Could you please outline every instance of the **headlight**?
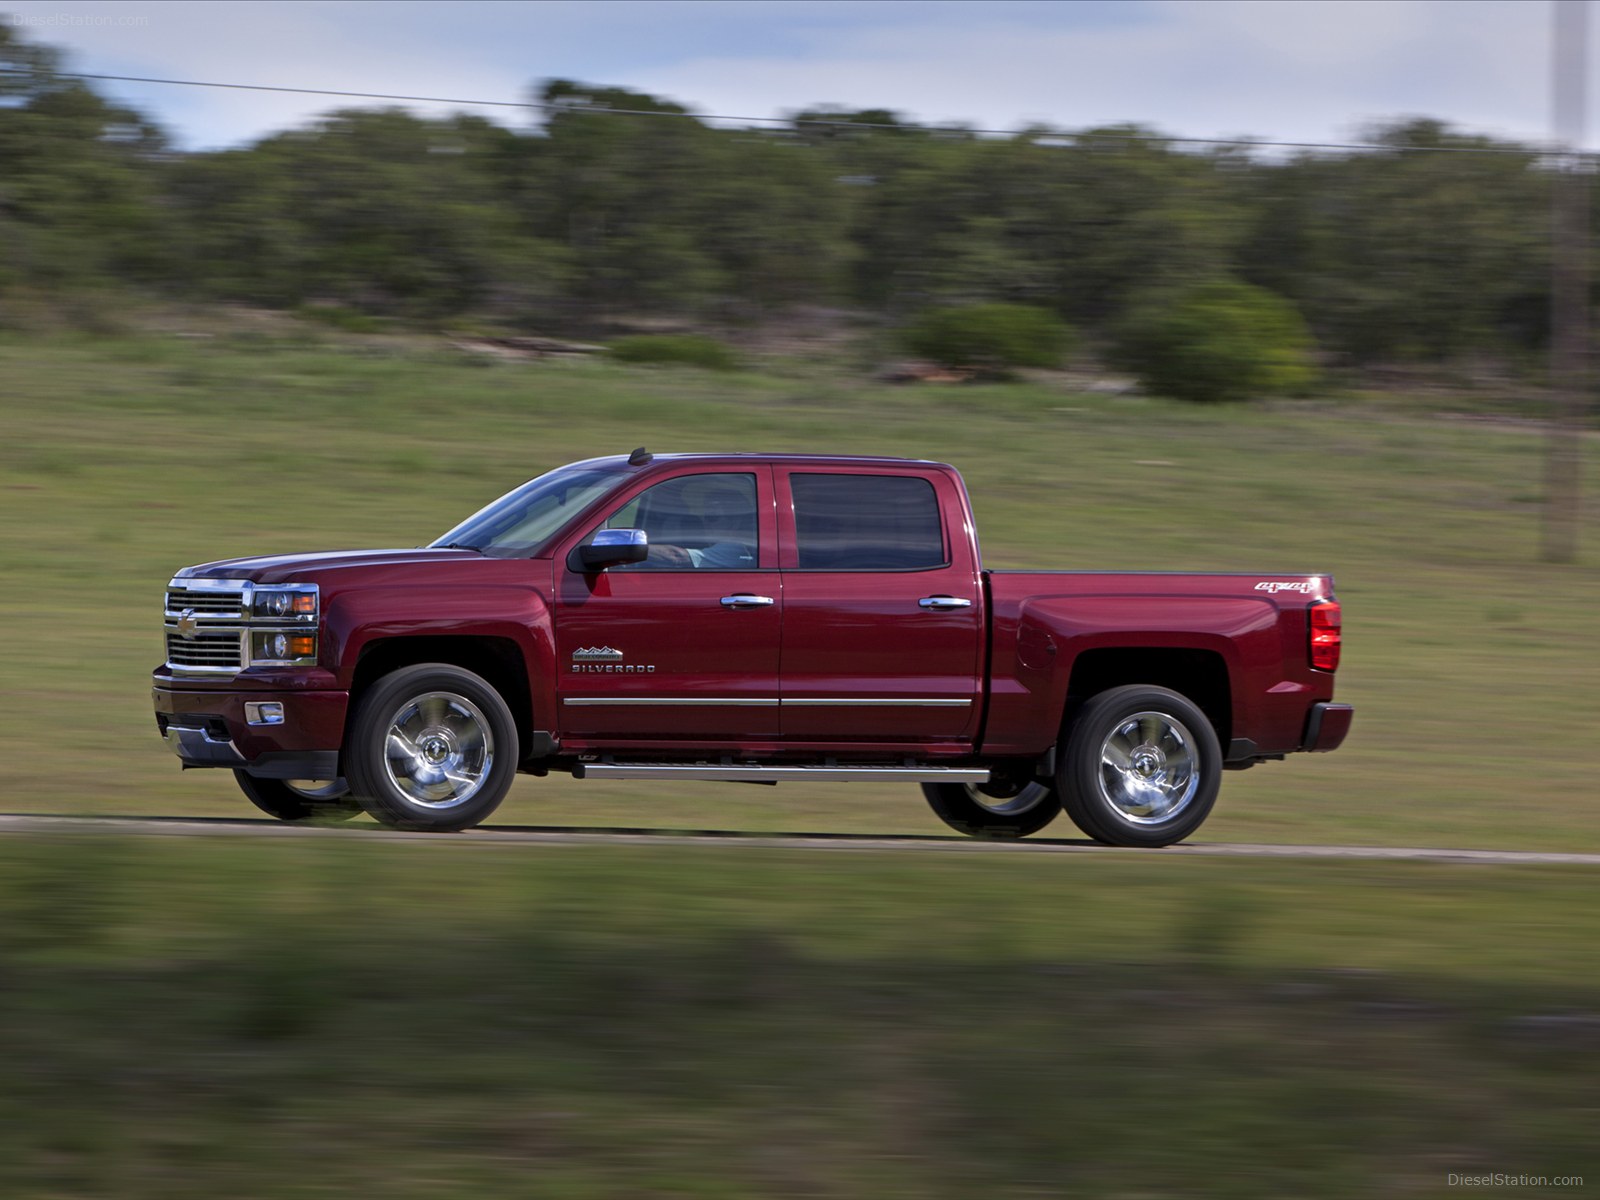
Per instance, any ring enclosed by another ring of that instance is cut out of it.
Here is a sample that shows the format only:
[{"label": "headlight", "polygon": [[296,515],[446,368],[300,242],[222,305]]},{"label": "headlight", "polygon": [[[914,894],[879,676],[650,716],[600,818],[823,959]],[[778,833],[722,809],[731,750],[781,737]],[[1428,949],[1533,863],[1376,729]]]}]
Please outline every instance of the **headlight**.
[{"label": "headlight", "polygon": [[314,625],[318,617],[318,590],[316,585],[303,584],[254,589],[252,612],[255,619],[285,623]]},{"label": "headlight", "polygon": [[317,654],[317,639],[315,635],[286,632],[256,631],[251,634],[251,662],[257,665],[291,665],[315,663]]},{"label": "headlight", "polygon": [[317,658],[319,607],[319,590],[316,584],[286,584],[254,588],[250,598],[251,628],[249,632],[249,658],[252,665],[286,666],[316,664]]}]

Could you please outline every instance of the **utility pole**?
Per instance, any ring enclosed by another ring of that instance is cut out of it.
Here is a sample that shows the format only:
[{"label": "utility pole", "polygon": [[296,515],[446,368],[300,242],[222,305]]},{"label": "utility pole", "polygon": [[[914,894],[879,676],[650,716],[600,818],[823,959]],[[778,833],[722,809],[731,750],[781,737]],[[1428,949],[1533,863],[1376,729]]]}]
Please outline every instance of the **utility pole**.
[{"label": "utility pole", "polygon": [[1591,246],[1588,213],[1588,162],[1583,149],[1589,0],[1553,0],[1553,125],[1559,155],[1553,180],[1550,377],[1551,407],[1545,468],[1545,501],[1540,556],[1549,563],[1571,563],[1576,560],[1581,507],[1581,438],[1588,407],[1590,342],[1589,291]]}]

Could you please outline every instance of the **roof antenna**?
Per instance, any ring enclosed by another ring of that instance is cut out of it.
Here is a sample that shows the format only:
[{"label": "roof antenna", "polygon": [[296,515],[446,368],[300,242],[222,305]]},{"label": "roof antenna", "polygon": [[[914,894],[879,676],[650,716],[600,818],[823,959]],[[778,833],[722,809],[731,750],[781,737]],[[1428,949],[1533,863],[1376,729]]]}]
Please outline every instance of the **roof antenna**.
[{"label": "roof antenna", "polygon": [[628,460],[628,465],[633,466],[641,466],[647,464],[653,460],[653,456],[645,447],[641,446],[633,451]]}]

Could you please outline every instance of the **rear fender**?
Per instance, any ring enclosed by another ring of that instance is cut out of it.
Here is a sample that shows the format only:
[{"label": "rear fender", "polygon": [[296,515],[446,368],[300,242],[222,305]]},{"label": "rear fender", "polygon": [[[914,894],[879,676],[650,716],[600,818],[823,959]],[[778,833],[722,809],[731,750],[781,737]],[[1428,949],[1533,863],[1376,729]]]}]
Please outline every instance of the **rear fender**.
[{"label": "rear fender", "polygon": [[[1227,597],[1105,595],[1027,600],[1020,607],[1013,652],[1003,662],[998,645],[992,675],[990,719],[983,748],[985,753],[1043,754],[1058,739],[1079,662],[1095,652],[1197,652],[1214,656],[1222,663],[1228,682],[1227,711],[1219,733],[1225,740],[1233,731],[1251,728],[1255,717],[1251,686],[1277,674],[1282,661],[1278,608],[1268,599]],[[1145,678],[1104,679],[1105,686],[1162,681]],[[1103,654],[1089,660],[1107,662]]]}]

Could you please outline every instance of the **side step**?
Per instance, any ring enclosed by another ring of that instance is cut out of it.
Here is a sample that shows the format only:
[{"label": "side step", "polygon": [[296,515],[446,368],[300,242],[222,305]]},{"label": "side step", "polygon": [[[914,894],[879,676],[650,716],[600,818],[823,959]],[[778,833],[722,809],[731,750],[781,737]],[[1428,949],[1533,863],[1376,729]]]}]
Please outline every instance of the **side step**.
[{"label": "side step", "polygon": [[856,782],[867,781],[984,783],[989,781],[991,773],[985,769],[963,769],[932,766],[764,766],[713,764],[625,763],[608,762],[604,763],[578,763],[573,770],[574,777],[581,778],[731,781],[738,782]]}]

